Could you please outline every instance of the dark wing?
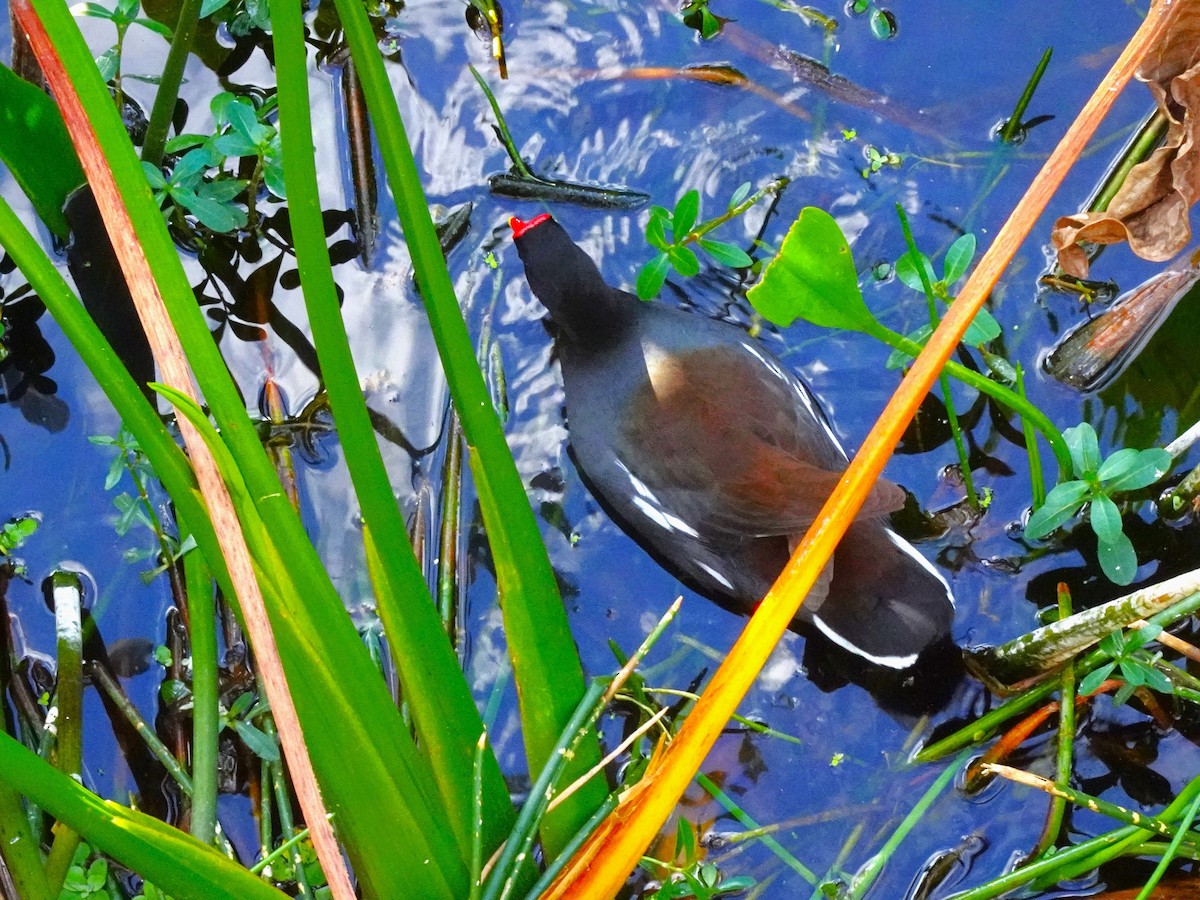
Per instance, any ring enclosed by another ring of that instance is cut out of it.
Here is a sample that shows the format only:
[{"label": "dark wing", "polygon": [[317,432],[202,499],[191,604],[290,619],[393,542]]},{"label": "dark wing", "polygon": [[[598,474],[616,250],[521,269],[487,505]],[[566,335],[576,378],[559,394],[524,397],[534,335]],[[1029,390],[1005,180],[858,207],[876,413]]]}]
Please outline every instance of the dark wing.
[{"label": "dark wing", "polygon": [[[771,358],[748,344],[700,348],[686,353],[657,354],[649,347],[646,356],[647,381],[634,393],[616,450],[619,456],[639,462],[635,476],[646,486],[646,502],[654,502],[662,512],[715,537],[724,534],[732,537],[794,535],[805,532],[841,477],[846,460],[806,389]],[[858,517],[878,516],[901,508],[905,495],[899,487],[881,479],[868,498]]]}]

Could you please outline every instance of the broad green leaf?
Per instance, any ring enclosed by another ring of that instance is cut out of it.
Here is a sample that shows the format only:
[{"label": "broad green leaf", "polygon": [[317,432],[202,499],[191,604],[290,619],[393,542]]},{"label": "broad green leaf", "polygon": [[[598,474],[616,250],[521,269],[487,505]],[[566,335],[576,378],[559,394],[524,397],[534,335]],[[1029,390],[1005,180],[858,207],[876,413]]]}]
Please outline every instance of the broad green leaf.
[{"label": "broad green leaf", "polygon": [[978,347],[999,337],[1002,331],[999,324],[988,310],[981,308],[976,314],[964,334],[963,343],[974,347]]},{"label": "broad green leaf", "polygon": [[215,163],[212,152],[204,146],[190,150],[177,161],[171,173],[172,183],[181,184],[197,179]]},{"label": "broad green leaf", "polygon": [[[172,38],[174,33],[171,28],[163,24],[148,18],[136,18],[133,23],[156,33],[168,39]],[[130,77],[150,83],[158,83],[162,79],[149,76],[135,76]]]},{"label": "broad green leaf", "polygon": [[0,779],[88,840],[94,846],[166,890],[178,900],[283,900],[285,895],[238,864],[181,831],[147,815],[100,798],[35,755],[6,734],[0,733]]},{"label": "broad green leaf", "polygon": [[1088,497],[1089,487],[1086,482],[1073,480],[1057,485],[1047,496],[1044,504],[1031,514],[1025,529],[1025,537],[1031,539],[1040,539],[1048,535],[1067,521],[1072,518]]},{"label": "broad green leaf", "polygon": [[53,99],[40,89],[22,79],[6,67],[0,65],[0,156],[44,223],[60,238],[66,238],[70,230],[62,210],[68,196],[86,181],[60,112]]},{"label": "broad green leaf", "polygon": [[638,297],[643,300],[648,300],[656,296],[663,286],[670,268],[670,261],[665,253],[660,253],[642,266],[637,277],[635,289]]},{"label": "broad green leaf", "polygon": [[728,209],[733,209],[745,200],[750,194],[752,187],[751,182],[743,182],[732,194],[728,204]]},{"label": "broad green leaf", "polygon": [[918,263],[925,271],[931,286],[937,281],[931,262],[925,254],[918,251],[918,260],[914,260],[912,252],[908,251],[899,257],[896,263],[895,270],[896,277],[909,288],[924,295],[924,288],[918,267]]},{"label": "broad green leaf", "polygon": [[251,723],[240,719],[233,723],[235,729],[249,750],[261,759],[270,762],[278,761],[280,757],[279,747],[275,739],[269,736]]},{"label": "broad green leaf", "polygon": [[1122,522],[1120,513],[1113,501],[1107,495],[1100,495],[1092,499],[1089,510],[1089,520],[1094,531],[1101,543],[1114,544],[1119,538],[1122,533]]},{"label": "broad green leaf", "polygon": [[192,133],[185,133],[172,138],[166,141],[164,148],[165,152],[169,154],[175,154],[185,150],[199,146],[205,143],[212,136]]},{"label": "broad green leaf", "polygon": [[1111,699],[1114,706],[1119,707],[1128,701],[1138,686],[1137,684],[1126,681],[1116,692]]},{"label": "broad green leaf", "polygon": [[259,147],[240,132],[231,132],[218,137],[213,145],[218,152],[227,157],[257,156]]},{"label": "broad green leaf", "polygon": [[943,281],[949,287],[959,280],[966,272],[976,251],[976,239],[974,234],[965,234],[956,239],[947,252],[943,262]]},{"label": "broad green leaf", "polygon": [[1095,692],[1116,668],[1116,662],[1111,662],[1103,665],[1089,673],[1079,684],[1078,691],[1079,694],[1085,696]]},{"label": "broad green leaf", "polygon": [[895,18],[889,11],[875,7],[869,14],[869,24],[873,36],[880,40],[888,40],[894,37],[897,31]]},{"label": "broad green leaf", "polygon": [[199,14],[200,18],[204,18],[223,8],[233,0],[203,0]]},{"label": "broad green leaf", "polygon": [[196,191],[197,195],[205,199],[223,203],[227,203],[238,197],[245,189],[247,181],[239,179],[229,179],[202,184]]},{"label": "broad green leaf", "polygon": [[1096,473],[1100,464],[1100,454],[1096,432],[1089,423],[1084,422],[1079,425],[1063,430],[1063,436],[1068,447],[1072,460],[1074,473],[1079,479],[1086,475]]},{"label": "broad green leaf", "polygon": [[147,181],[152,190],[160,190],[166,187],[167,182],[162,173],[156,165],[146,162],[141,163]]},{"label": "broad green leaf", "polygon": [[773,324],[788,326],[797,318],[803,318],[817,326],[863,332],[876,332],[880,327],[867,307],[858,286],[852,255],[838,224],[828,213],[814,207],[804,209],[789,231],[776,257],[766,268],[762,280],[747,293],[750,303]]},{"label": "broad green leaf", "polygon": [[84,2],[73,5],[70,10],[73,15],[80,16],[86,16],[108,20],[114,19],[114,12],[98,4],[89,2]]},{"label": "broad green leaf", "polygon": [[176,197],[197,219],[201,224],[215,232],[226,233],[235,231],[247,224],[247,213],[240,208],[193,194],[185,200],[177,192]]},{"label": "broad green leaf", "polygon": [[681,276],[690,277],[699,273],[700,269],[699,261],[695,254],[690,248],[675,246],[668,250],[667,255],[671,265]]},{"label": "broad green leaf", "polygon": [[1132,543],[1122,531],[1113,542],[1101,541],[1098,546],[1098,555],[1101,566],[1106,576],[1116,585],[1123,586],[1131,584],[1136,574],[1137,564],[1136,556]]},{"label": "broad green leaf", "polygon": [[1109,634],[1100,641],[1099,648],[1114,659],[1118,659],[1127,654],[1125,636],[1123,631],[1117,630]]},{"label": "broad green leaf", "polygon": [[1014,366],[1004,357],[999,354],[993,353],[984,348],[980,348],[985,363],[993,374],[1002,382],[1011,386],[1017,383],[1017,372]]},{"label": "broad green leaf", "polygon": [[741,248],[731,243],[721,241],[700,239],[698,243],[709,255],[724,265],[734,268],[745,268],[751,266],[753,261]]},{"label": "broad green leaf", "polygon": [[1148,624],[1131,632],[1127,644],[1127,652],[1133,652],[1143,647],[1156,639],[1162,633],[1162,626],[1157,624],[1148,623]]},{"label": "broad green leaf", "polygon": [[254,107],[248,102],[239,98],[225,107],[225,114],[230,126],[236,134],[242,135],[253,147],[258,145],[258,134],[261,129]]},{"label": "broad green leaf", "polygon": [[665,251],[669,245],[665,237],[665,224],[667,216],[664,210],[663,215],[651,214],[648,220],[646,228],[646,239],[649,244],[659,250]]},{"label": "broad green leaf", "polygon": [[671,228],[676,242],[680,241],[690,232],[698,217],[700,206],[700,196],[697,190],[693,189],[688,191],[678,200],[671,218]]},{"label": "broad green leaf", "polygon": [[272,194],[281,200],[287,200],[287,192],[281,164],[277,161],[270,161],[269,156],[270,151],[268,149],[268,161],[263,171],[263,181]]},{"label": "broad green leaf", "polygon": [[1149,689],[1165,694],[1174,694],[1174,685],[1168,676],[1158,668],[1148,663],[1138,662],[1138,669],[1142,677],[1142,683]]},{"label": "broad green leaf", "polygon": [[119,69],[120,58],[117,52],[116,46],[110,48],[96,58],[95,63],[102,79],[106,82],[111,82],[115,77]]},{"label": "broad green leaf", "polygon": [[1115,453],[1106,460],[1097,473],[1108,492],[1129,491],[1146,487],[1156,482],[1171,469],[1172,459],[1165,449],[1155,448],[1137,451],[1126,448]]}]

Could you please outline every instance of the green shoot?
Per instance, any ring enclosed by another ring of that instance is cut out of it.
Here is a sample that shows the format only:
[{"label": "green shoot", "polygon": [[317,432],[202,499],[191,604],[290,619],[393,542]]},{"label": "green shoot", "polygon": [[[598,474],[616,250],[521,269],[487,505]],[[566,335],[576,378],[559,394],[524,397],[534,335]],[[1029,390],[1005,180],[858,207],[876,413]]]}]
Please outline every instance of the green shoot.
[{"label": "green shoot", "polygon": [[1121,514],[1112,498],[1113,494],[1145,488],[1159,480],[1171,468],[1171,458],[1164,449],[1156,448],[1147,450],[1121,449],[1101,462],[1096,433],[1090,424],[1083,423],[1062,433],[1069,449],[1075,478],[1060,482],[1047,496],[1044,504],[1031,515],[1025,530],[1026,537],[1035,540],[1045,537],[1086,509],[1088,519],[1097,537],[1099,560],[1106,576],[1117,585],[1130,585],[1136,573],[1137,561],[1133,545],[1123,531]]},{"label": "green shoot", "polygon": [[82,2],[70,8],[74,15],[91,17],[109,21],[114,25],[117,35],[115,44],[95,60],[104,81],[114,83],[118,108],[123,104],[121,85],[121,68],[124,39],[129,28],[134,24],[152,31],[169,40],[173,37],[172,29],[151,19],[137,16],[140,9],[139,0],[118,0],[116,8],[111,10],[92,2]]},{"label": "green shoot", "polygon": [[742,214],[766,195],[776,193],[789,183],[787,179],[780,178],[751,195],[751,186],[748,182],[741,185],[730,198],[725,213],[697,225],[700,216],[701,202],[699,192],[693,189],[681,196],[671,212],[660,206],[652,206],[646,229],[646,241],[659,252],[640,269],[636,281],[636,294],[643,300],[650,299],[658,293],[671,270],[684,277],[694,276],[700,272],[699,258],[689,245],[695,243],[717,262],[735,268],[749,268],[755,261],[737,245],[724,241],[709,239],[703,236],[726,222]]},{"label": "green shoot", "polygon": [[682,864],[643,856],[640,866],[661,879],[661,886],[649,896],[653,900],[674,900],[678,898],[695,898],[699,900],[709,900],[746,891],[755,885],[755,879],[744,875],[725,879],[716,865],[701,860],[698,855],[695,827],[688,819],[680,817],[677,825],[674,859],[684,858]]},{"label": "green shoot", "polygon": [[1128,634],[1122,631],[1113,632],[1100,642],[1100,648],[1111,656],[1111,660],[1088,674],[1079,684],[1079,693],[1088,694],[1093,692],[1116,671],[1125,683],[1113,697],[1114,705],[1123,705],[1137,688],[1142,687],[1164,694],[1174,694],[1174,688],[1169,678],[1154,665],[1162,655],[1160,651],[1152,656],[1143,649],[1148,643],[1156,639],[1163,629],[1157,625],[1147,625]]}]

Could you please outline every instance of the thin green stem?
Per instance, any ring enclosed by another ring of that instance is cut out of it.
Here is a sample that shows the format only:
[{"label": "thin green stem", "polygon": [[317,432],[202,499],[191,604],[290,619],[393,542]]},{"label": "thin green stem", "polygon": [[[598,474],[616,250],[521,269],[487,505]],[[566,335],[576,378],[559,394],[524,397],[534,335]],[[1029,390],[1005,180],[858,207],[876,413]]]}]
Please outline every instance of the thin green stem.
[{"label": "thin green stem", "polygon": [[[970,506],[977,511],[980,507],[979,499],[975,490],[969,455],[966,448],[948,379],[944,371],[940,374],[939,379],[952,437],[959,460],[959,467]],[[896,209],[909,254],[918,273],[927,302],[931,329],[936,329],[940,320],[936,299],[928,271],[922,263],[907,217],[902,206],[898,203]]]},{"label": "thin green stem", "polygon": [[[211,579],[202,555],[188,552],[183,558],[187,602],[192,679],[192,737],[191,746],[193,787],[190,832],[203,843],[212,845],[216,836],[218,783],[217,779],[219,723],[219,683],[215,604]],[[186,534],[186,522],[180,521],[181,538]]]},{"label": "thin green stem", "polygon": [[1052,48],[1047,48],[1020,96],[1012,114],[1001,129],[1000,138],[1004,143],[1012,143],[1017,137],[1022,127],[1023,118],[1044,73],[1052,57]]},{"label": "thin green stem", "polygon": [[[1031,486],[1032,507],[1035,511],[1043,505],[1045,501],[1046,491],[1040,453],[1037,443],[1035,431],[1029,419],[1021,416],[1021,425],[1026,448]],[[1016,373],[1016,394],[1023,399],[1027,400],[1024,378],[1024,370],[1019,362],[1014,366]]]},{"label": "thin green stem", "polygon": [[860,900],[867,892],[901,843],[917,825],[933,803],[952,782],[955,776],[966,762],[968,754],[964,752],[944,770],[916,803],[913,808],[881,848],[855,875],[845,896],[847,900]]},{"label": "thin green stem", "polygon": [[472,813],[473,826],[470,871],[471,878],[469,900],[479,900],[483,886],[483,770],[486,752],[487,736],[485,731],[479,737],[474,756],[473,779]]},{"label": "thin green stem", "polygon": [[483,92],[489,104],[496,119],[498,135],[508,154],[515,170],[523,177],[532,180],[538,181],[543,180],[531,170],[519,153],[498,103],[488,84],[472,64],[468,67],[475,80]]},{"label": "thin green stem", "polygon": [[[751,817],[709,777],[702,773],[697,773],[696,782],[715,799],[740,823],[748,829],[756,830],[762,827]],[[770,834],[760,834],[756,839],[810,885],[816,887],[820,881],[814,872],[798,860],[789,852]]]},{"label": "thin green stem", "polygon": [[[1073,751],[1075,732],[1075,715],[1076,681],[1074,665],[1066,665],[1059,677],[1060,701],[1058,729],[1056,745],[1056,759],[1055,782],[1062,784],[1069,783],[1073,770]],[[1055,794],[1051,799],[1050,807],[1041,837],[1030,855],[1031,859],[1036,859],[1055,846],[1061,832],[1067,800]],[[1065,619],[1072,614],[1071,595],[1065,584],[1060,584],[1057,596],[1059,620]]]},{"label": "thin green stem", "polygon": [[[914,758],[916,762],[931,762],[965,747],[986,740],[1007,720],[1026,711],[1044,700],[1059,687],[1055,680],[1046,680],[977,720],[918,752]],[[1147,619],[1148,624],[1166,627],[1173,622],[1190,615],[1200,609],[1200,593],[1196,593]],[[1075,676],[1077,680],[1111,659],[1110,655],[1103,649],[1097,648],[1075,663]]]},{"label": "thin green stem", "polygon": [[681,246],[698,241],[705,235],[725,223],[743,214],[768,195],[775,194],[784,189],[790,183],[790,179],[786,177],[779,177],[745,199],[745,200],[716,217],[703,223],[686,234],[677,244]]},{"label": "thin green stem", "polygon": [[1106,179],[1099,193],[1089,208],[1092,211],[1105,211],[1125,182],[1130,170],[1149,156],[1161,141],[1166,133],[1169,123],[1165,114],[1156,109],[1153,115],[1146,121],[1128,148],[1121,156],[1119,164]]},{"label": "thin green stem", "polygon": [[145,743],[157,760],[163,765],[184,794],[190,797],[193,791],[192,780],[171,752],[164,744],[105,668],[99,665],[90,665],[89,672],[94,684],[107,695],[118,708]]},{"label": "thin green stem", "polygon": [[293,836],[286,840],[256,863],[248,868],[251,873],[260,874],[269,866],[277,860],[281,859],[304,841],[310,838],[310,829],[306,827],[296,832]]},{"label": "thin green stem", "polygon": [[[280,832],[285,839],[291,837],[296,830],[292,814],[292,799],[289,793],[281,758],[266,762],[271,791],[278,812]],[[292,856],[291,860],[300,897],[312,900],[314,896],[304,869],[304,862],[298,845],[293,844],[291,851]],[[260,721],[263,733],[269,737],[277,740],[277,733],[273,717],[268,713],[262,716]]]},{"label": "thin green stem", "polygon": [[179,15],[160,80],[143,142],[141,159],[157,167],[161,165],[165,143],[175,109],[186,63],[194,41],[203,0],[182,0],[179,6]]},{"label": "thin green stem", "polygon": [[[57,639],[57,672],[54,707],[58,711],[53,730],[55,738],[55,759],[58,770],[81,783],[83,746],[82,723],[83,668],[82,647],[82,581],[77,573],[60,569],[51,574]],[[71,828],[61,828],[55,833],[46,868],[47,879],[55,892],[61,889],[71,862],[82,837]]]},{"label": "thin green stem", "polygon": [[1198,794],[1186,811],[1172,840],[1166,851],[1162,855],[1154,871],[1135,900],[1148,900],[1170,864],[1179,853],[1185,837],[1189,832],[1191,825],[1200,809],[1200,794]]},{"label": "thin green stem", "polygon": [[571,749],[585,735],[590,733],[592,724],[603,709],[601,701],[606,685],[604,681],[594,680],[589,685],[542,770],[535,781],[519,814],[515,825],[485,885],[482,900],[505,900],[517,886],[516,879],[532,849],[538,822],[543,817],[571,754]]},{"label": "thin green stem", "polygon": [[[1070,453],[1060,431],[1043,412],[1026,399],[990,379],[986,376],[952,360],[947,360],[944,370],[969,386],[977,389],[1023,417],[1044,436],[1050,445],[1059,464],[1060,471],[1067,474],[1071,472]],[[877,322],[867,333],[893,348],[901,351],[915,359],[923,348],[915,342]]]}]

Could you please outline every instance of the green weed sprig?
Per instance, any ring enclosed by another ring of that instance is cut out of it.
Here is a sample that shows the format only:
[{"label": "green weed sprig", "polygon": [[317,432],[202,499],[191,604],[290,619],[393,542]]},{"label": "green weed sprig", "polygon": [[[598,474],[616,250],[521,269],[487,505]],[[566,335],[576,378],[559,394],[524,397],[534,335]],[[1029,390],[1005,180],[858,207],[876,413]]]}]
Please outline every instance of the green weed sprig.
[{"label": "green weed sprig", "polygon": [[1096,433],[1090,424],[1083,423],[1062,433],[1070,452],[1074,478],[1060,483],[1049,492],[1043,505],[1031,515],[1025,530],[1025,537],[1036,540],[1045,537],[1084,511],[1098,540],[1098,557],[1105,575],[1116,584],[1125,585],[1132,583],[1137,567],[1136,552],[1123,530],[1121,513],[1112,498],[1114,494],[1144,488],[1156,482],[1170,469],[1172,462],[1169,454],[1159,447],[1147,450],[1122,449],[1101,461]]},{"label": "green weed sprig", "polygon": [[[682,195],[670,211],[661,206],[652,206],[646,229],[646,241],[659,252],[640,269],[636,281],[636,294],[643,300],[650,299],[658,293],[671,269],[683,277],[695,276],[700,270],[699,259],[689,245],[696,244],[719,263],[735,268],[749,268],[755,261],[741,248],[729,242],[710,239],[703,237],[719,226],[741,215],[764,197],[782,190],[790,181],[780,177],[752,195],[750,182],[742,184],[731,197],[724,212],[712,219],[698,223],[701,205],[699,191],[692,189]],[[667,232],[671,233],[671,240],[667,240]]]}]

